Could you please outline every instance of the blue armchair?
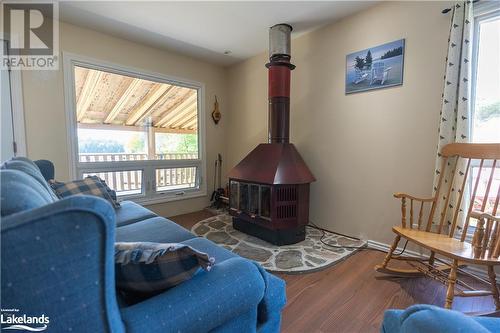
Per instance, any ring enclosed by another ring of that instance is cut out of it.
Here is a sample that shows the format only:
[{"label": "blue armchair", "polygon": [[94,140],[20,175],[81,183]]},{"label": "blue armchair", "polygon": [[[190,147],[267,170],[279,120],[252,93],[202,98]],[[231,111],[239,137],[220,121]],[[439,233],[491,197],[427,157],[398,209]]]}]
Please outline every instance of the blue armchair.
[{"label": "blue armchair", "polygon": [[[144,213],[143,221],[139,219],[139,205],[129,217],[135,222],[117,226],[117,213],[106,200],[88,196],[76,196],[59,200],[53,198],[43,185],[29,173],[21,171],[17,162],[14,167],[0,170],[2,212],[1,231],[1,273],[2,309],[19,309],[15,316],[45,316],[49,318],[48,332],[247,332],[279,332],[282,309],[285,303],[285,288],[284,281],[264,271],[258,264],[235,255],[205,239],[198,238],[176,224],[149,211]],[[135,241],[155,234],[155,241],[180,241],[209,253],[216,258],[216,264],[210,272],[200,271],[190,280],[160,294],[135,304],[126,303],[115,290],[114,269],[114,239]],[[123,205],[121,209],[126,209],[131,203]],[[121,212],[124,220],[128,214]]]}]

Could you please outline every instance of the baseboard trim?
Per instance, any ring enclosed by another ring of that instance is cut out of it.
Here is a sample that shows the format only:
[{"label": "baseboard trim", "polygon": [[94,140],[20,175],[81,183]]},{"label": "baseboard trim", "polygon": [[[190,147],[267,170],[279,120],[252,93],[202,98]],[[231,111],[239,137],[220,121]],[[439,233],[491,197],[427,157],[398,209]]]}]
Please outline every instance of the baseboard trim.
[{"label": "baseboard trim", "polygon": [[[388,244],[372,240],[368,240],[367,245],[368,247],[388,252],[391,246]],[[486,269],[482,269],[478,267],[469,266],[463,270],[478,275],[478,276],[487,280],[489,279]],[[427,257],[423,253],[410,250],[406,249],[405,253],[412,256],[424,258]],[[401,252],[404,248],[399,247],[394,251],[397,253]],[[500,283],[500,276],[497,275],[497,283]],[[445,261],[449,262],[446,259]],[[439,259],[443,260],[442,258]]]},{"label": "baseboard trim", "polygon": [[[369,240],[368,239],[367,244],[368,247],[388,252],[391,246],[389,244],[378,242],[373,240]],[[421,253],[414,251],[406,249],[404,252],[413,256],[424,258],[425,256]],[[396,253],[400,253],[403,249],[402,247],[397,247],[395,251]]]}]

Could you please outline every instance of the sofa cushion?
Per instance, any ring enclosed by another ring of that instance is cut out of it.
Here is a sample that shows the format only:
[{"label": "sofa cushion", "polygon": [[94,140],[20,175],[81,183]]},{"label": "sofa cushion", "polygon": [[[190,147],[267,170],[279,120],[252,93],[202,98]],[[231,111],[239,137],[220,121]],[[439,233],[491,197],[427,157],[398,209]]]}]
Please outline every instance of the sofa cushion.
[{"label": "sofa cushion", "polygon": [[39,168],[39,169],[41,173],[47,182],[55,179],[55,169],[54,165],[51,161],[41,159],[43,160],[37,160],[32,162]]},{"label": "sofa cushion", "polygon": [[0,205],[1,209],[1,216],[7,216],[16,213],[40,207],[55,202],[54,198],[50,196],[42,185],[27,174],[18,170],[0,170],[0,185],[1,201]]},{"label": "sofa cushion", "polygon": [[100,197],[108,201],[115,208],[119,208],[120,206],[116,199],[111,196],[110,190],[105,183],[104,183],[96,176],[88,176],[86,178],[63,183],[61,182],[55,182],[51,184],[52,187],[58,196],[62,198],[75,195],[91,195]]},{"label": "sofa cushion", "polygon": [[215,264],[209,273],[201,271],[191,279],[165,292],[129,307],[121,309],[122,318],[129,333],[149,332],[153,328],[159,328],[154,332],[208,332],[241,315],[253,311],[253,324],[248,327],[240,327],[240,330],[233,330],[225,332],[278,332],[280,328],[270,331],[261,326],[257,328],[256,315],[256,308],[266,292],[266,286],[261,273],[254,262],[238,257]]},{"label": "sofa cushion", "polygon": [[187,240],[181,242],[194,248],[199,251],[203,252],[208,253],[215,258],[216,262],[219,263],[231,258],[238,257],[235,253],[231,252],[207,239],[202,237],[198,237]]},{"label": "sofa cushion", "polygon": [[130,201],[123,201],[120,203],[121,207],[116,209],[116,220],[117,226],[124,226],[130,224],[147,219],[153,217],[158,216],[153,212],[134,202]]},{"label": "sofa cushion", "polygon": [[125,242],[119,242],[115,244],[115,268],[117,285],[119,289],[147,294],[153,294],[175,286],[190,278],[197,272],[200,267],[206,271],[209,271],[215,261],[208,254],[196,250],[184,244],[178,243]]},{"label": "sofa cushion", "polygon": [[11,160],[7,161],[2,165],[2,169],[13,170],[17,170],[23,172],[28,175],[42,186],[42,187],[53,200],[53,202],[59,199],[48,184],[38,168],[33,162],[25,158],[16,157]]},{"label": "sofa cushion", "polygon": [[[127,225],[118,227],[116,233],[116,242],[146,242],[169,243],[176,243],[196,237],[194,235],[182,227],[173,222],[162,217],[155,217]],[[120,208],[125,210],[125,207]]]}]

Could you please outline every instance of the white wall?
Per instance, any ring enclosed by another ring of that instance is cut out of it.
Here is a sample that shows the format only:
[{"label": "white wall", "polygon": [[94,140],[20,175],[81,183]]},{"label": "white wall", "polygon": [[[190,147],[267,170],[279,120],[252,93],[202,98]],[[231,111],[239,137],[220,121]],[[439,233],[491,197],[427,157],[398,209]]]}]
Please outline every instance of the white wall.
[{"label": "white wall", "polygon": [[[385,2],[313,32],[292,40],[292,61],[297,67],[292,73],[291,112],[291,141],[295,144],[317,179],[311,186],[310,220],[328,229],[390,244],[393,237],[390,227],[400,222],[399,202],[392,198],[392,192],[403,191],[425,196],[431,194],[431,189],[437,138],[437,130],[450,16],[441,14],[445,2]],[[230,97],[229,101],[228,146],[229,167],[234,166],[259,142],[266,142],[267,124],[267,71],[265,67],[267,54],[264,53],[230,68],[229,75]],[[406,43],[403,86],[347,95],[344,94],[345,56],[350,53],[405,37]]]},{"label": "white wall", "polygon": [[[207,168],[208,194],[212,188],[213,162],[218,151],[225,155],[226,120],[227,110],[226,69],[181,55],[153,48],[62,22],[60,28],[60,50],[117,64],[200,82],[205,83],[206,144],[208,161]],[[70,167],[68,157],[68,149],[65,108],[64,102],[63,73],[61,61],[59,71],[23,71],[23,86],[27,141],[27,156],[33,159],[48,159],[54,161],[56,168],[56,177],[60,180],[68,180]],[[209,196],[200,198],[178,201],[171,203],[153,205],[149,207],[165,217],[201,209],[209,204]],[[214,95],[217,95],[223,117],[216,127],[210,116],[213,107]]]},{"label": "white wall", "polygon": [[[391,239],[390,226],[399,222],[399,205],[392,197],[392,192],[405,191],[419,195],[430,195],[432,178],[444,64],[450,16],[440,14],[445,2],[385,2],[293,40],[292,45],[292,61],[298,68],[292,72],[291,137],[317,178],[311,189],[311,221],[330,229],[388,243]],[[206,83],[205,111],[207,118],[207,177],[209,194],[212,187],[213,161],[218,151],[226,156],[226,170],[232,167],[259,143],[266,141],[267,125],[267,52],[226,69],[173,53],[153,48],[61,22],[61,50],[123,65]],[[69,176],[69,169],[63,89],[63,72],[57,71],[23,71],[23,87],[26,122],[28,156],[34,159],[45,158],[56,162],[57,179],[66,180]],[[344,95],[345,57],[348,53],[402,38],[406,39],[404,86],[348,95]],[[158,213],[168,216],[201,209],[208,204],[208,197],[151,206]],[[223,117],[217,127],[210,118],[214,94],[218,96]]]}]

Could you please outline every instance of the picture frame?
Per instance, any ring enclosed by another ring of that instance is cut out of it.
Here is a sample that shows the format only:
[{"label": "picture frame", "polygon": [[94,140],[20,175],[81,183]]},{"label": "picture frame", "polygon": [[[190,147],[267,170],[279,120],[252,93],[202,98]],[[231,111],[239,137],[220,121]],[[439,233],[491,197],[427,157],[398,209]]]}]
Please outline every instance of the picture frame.
[{"label": "picture frame", "polygon": [[362,50],[350,53],[346,55],[345,88],[345,93],[348,94],[403,85],[404,60],[405,50],[405,39],[400,39],[395,41],[382,44]]}]

